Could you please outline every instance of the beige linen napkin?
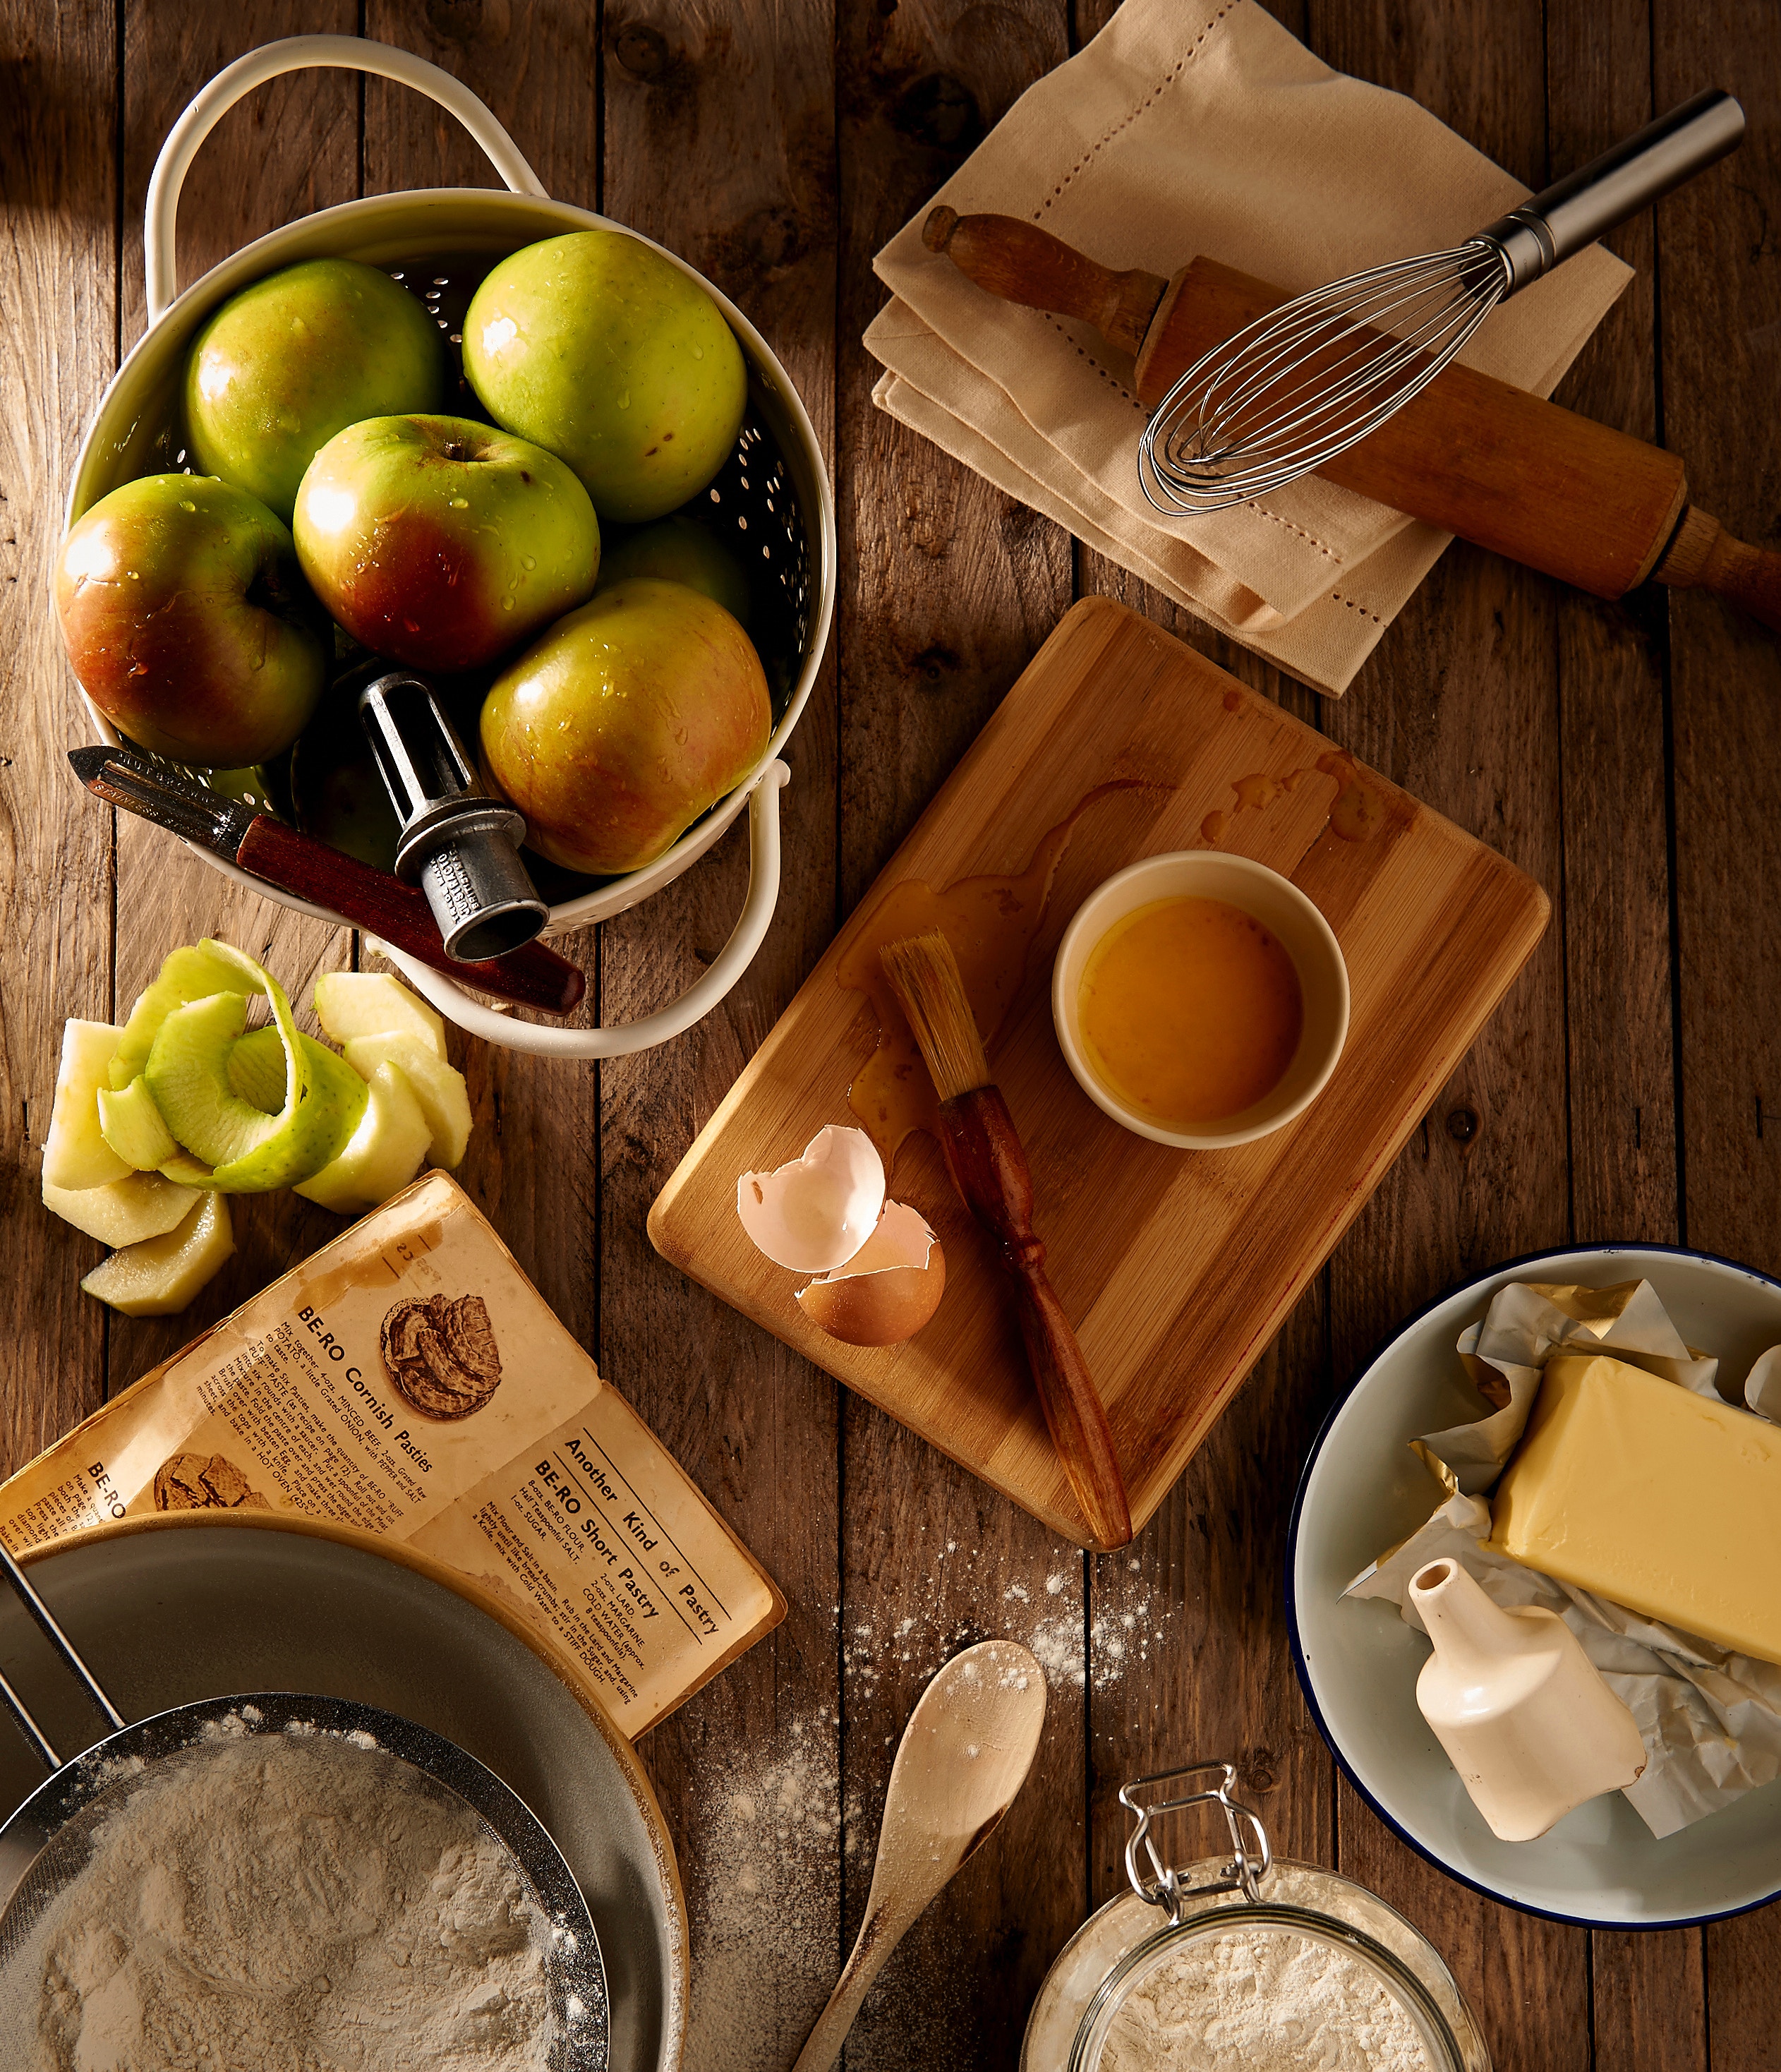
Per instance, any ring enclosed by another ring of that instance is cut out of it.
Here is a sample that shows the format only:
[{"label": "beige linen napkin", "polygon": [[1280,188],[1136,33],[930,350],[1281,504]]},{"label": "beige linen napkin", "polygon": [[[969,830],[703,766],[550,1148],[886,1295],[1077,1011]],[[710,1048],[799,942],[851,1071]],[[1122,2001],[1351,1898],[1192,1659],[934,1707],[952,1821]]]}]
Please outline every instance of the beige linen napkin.
[{"label": "beige linen napkin", "polygon": [[[1024,216],[1114,268],[1139,266],[1166,278],[1203,253],[1296,292],[1381,261],[1451,245],[1525,198],[1527,191],[1410,100],[1331,71],[1250,0],[1129,0],[1086,49],[1029,89],[977,151],[874,262],[894,298],[867,330],[865,343],[887,369],[873,393],[878,405],[1200,616],[1328,693],[1340,693],[1447,544],[1447,536],[1351,492],[1309,478],[1247,506],[1207,516],[1164,518],[1145,501],[1136,476],[1136,446],[1146,417],[1132,388],[1133,366],[1089,327],[995,300],[921,244],[921,228],[933,204]],[[1518,296],[1480,327],[1463,357],[1484,372],[1548,394],[1631,276],[1621,261],[1597,246]]]}]

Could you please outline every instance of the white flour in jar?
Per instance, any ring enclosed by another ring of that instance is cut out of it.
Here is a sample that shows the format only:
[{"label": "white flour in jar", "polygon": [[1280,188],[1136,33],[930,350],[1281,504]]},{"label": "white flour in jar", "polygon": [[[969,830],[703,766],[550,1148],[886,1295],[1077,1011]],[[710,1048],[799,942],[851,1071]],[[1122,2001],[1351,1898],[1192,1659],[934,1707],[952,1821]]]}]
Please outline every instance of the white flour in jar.
[{"label": "white flour in jar", "polygon": [[1418,2030],[1399,2001],[1360,1960],[1340,1949],[1291,1933],[1249,1930],[1189,1940],[1163,1960],[1130,1992],[1107,2029],[1098,2072],[1434,2072]]},{"label": "white flour in jar", "polygon": [[28,2056],[6,2058],[29,2072],[546,2072],[556,2029],[547,1985],[551,1927],[506,1848],[467,1807],[435,1794],[408,1766],[354,1741],[289,1733],[224,1737],[199,1753],[150,1772],[97,1823],[91,1859],[47,1910],[0,1982],[0,2003],[36,2014]]}]

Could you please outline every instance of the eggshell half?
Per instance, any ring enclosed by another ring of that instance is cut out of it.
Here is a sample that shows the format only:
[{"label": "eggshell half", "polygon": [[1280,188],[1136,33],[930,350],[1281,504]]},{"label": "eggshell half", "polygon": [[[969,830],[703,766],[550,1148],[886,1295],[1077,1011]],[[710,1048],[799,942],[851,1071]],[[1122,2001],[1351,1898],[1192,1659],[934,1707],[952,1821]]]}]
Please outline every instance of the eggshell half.
[{"label": "eggshell half", "polygon": [[864,1132],[851,1127],[829,1125],[816,1133],[800,1157],[770,1171],[744,1173],[737,1184],[737,1212],[746,1233],[765,1256],[781,1265],[800,1272],[825,1273],[853,1260],[876,1228],[884,1204],[885,1177],[880,1156]]},{"label": "eggshell half", "polygon": [[854,1257],[798,1292],[797,1298],[806,1316],[831,1336],[856,1346],[887,1346],[902,1342],[922,1328],[934,1316],[945,1290],[944,1253],[925,1220],[909,1205],[888,1201],[872,1234]]}]

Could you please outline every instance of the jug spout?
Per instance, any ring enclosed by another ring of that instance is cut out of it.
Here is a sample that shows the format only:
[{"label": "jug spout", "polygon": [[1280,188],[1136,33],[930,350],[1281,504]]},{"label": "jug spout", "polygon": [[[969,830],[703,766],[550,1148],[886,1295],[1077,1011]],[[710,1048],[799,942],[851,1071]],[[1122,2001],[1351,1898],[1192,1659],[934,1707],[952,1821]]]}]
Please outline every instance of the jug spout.
[{"label": "jug spout", "polygon": [[1563,1619],[1542,1607],[1497,1605],[1459,1560],[1447,1558],[1428,1564],[1411,1579],[1409,1592],[1429,1632],[1433,1651],[1418,1680],[1418,1704],[1492,1832],[1505,1840],[1533,1839],[1586,1799],[1631,1783],[1643,1772],[1647,1756],[1631,1711],[1611,1691]]}]

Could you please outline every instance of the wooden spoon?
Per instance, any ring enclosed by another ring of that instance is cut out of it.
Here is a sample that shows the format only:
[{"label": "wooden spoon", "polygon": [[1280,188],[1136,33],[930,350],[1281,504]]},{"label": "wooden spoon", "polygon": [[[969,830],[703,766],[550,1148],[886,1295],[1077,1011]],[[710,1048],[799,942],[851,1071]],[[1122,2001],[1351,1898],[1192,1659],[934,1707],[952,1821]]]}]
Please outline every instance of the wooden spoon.
[{"label": "wooden spoon", "polygon": [[836,1988],[797,2059],[793,2072],[830,2072],[871,1984],[902,1936],[966,1861],[998,1827],[1024,1783],[1037,1748],[1047,1704],[1044,1674],[1032,1654],[1016,1642],[994,1639],[968,1648],[947,1662],[923,1692],[905,1729],[891,1772],[873,1877],[859,1934]]}]

